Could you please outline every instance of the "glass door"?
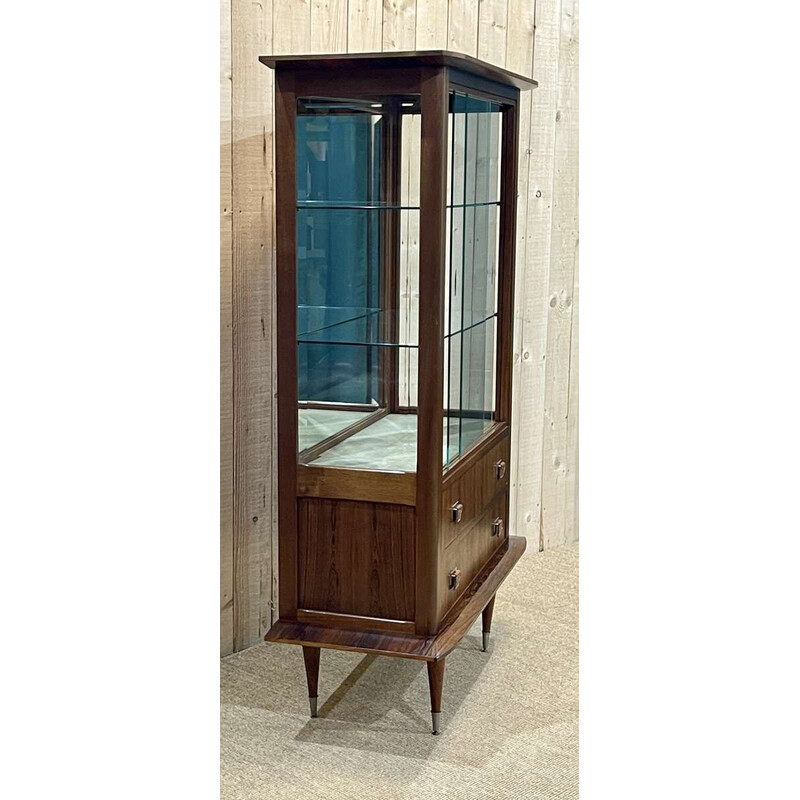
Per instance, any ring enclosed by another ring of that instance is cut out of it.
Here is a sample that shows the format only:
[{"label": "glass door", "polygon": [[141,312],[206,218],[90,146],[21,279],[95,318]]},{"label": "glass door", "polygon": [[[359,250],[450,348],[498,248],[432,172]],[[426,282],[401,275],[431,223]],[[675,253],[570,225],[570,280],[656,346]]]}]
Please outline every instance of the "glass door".
[{"label": "glass door", "polygon": [[416,465],[415,395],[418,340],[414,293],[418,275],[419,183],[419,98],[414,96],[361,98],[299,98],[297,112],[296,135],[298,446],[300,464],[414,472]]},{"label": "glass door", "polygon": [[494,423],[496,391],[496,368],[498,285],[502,109],[499,104],[451,91],[449,115],[447,235],[444,353],[444,468],[477,441]]}]

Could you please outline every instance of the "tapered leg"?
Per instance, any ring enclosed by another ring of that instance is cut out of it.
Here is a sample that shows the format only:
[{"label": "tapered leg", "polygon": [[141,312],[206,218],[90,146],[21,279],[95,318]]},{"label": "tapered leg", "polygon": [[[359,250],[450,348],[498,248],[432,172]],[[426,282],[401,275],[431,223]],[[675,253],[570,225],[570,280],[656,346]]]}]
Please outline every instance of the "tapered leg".
[{"label": "tapered leg", "polygon": [[445,659],[443,658],[437,661],[428,661],[427,665],[431,703],[432,725],[432,733],[438,736],[440,727],[441,703],[443,682],[445,663]]},{"label": "tapered leg", "polygon": [[318,679],[319,675],[320,655],[320,648],[303,646],[303,654],[307,679],[310,709],[310,714],[312,718],[317,717]]},{"label": "tapered leg", "polygon": [[483,651],[487,651],[493,612],[496,595],[494,595],[482,612],[482,629]]}]

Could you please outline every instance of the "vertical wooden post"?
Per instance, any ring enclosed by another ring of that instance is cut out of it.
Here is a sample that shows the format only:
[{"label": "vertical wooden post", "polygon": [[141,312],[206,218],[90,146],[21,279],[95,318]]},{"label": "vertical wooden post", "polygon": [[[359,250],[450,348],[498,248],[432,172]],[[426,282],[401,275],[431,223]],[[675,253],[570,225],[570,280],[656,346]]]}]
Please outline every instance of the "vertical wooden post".
[{"label": "vertical wooden post", "polygon": [[297,609],[297,523],[296,500],[297,432],[296,273],[296,209],[295,140],[296,102],[293,73],[277,69],[275,105],[276,181],[276,227],[278,232],[276,252],[277,290],[277,341],[282,344],[277,350],[278,426],[279,570],[279,611],[281,619],[295,619]]},{"label": "vertical wooden post", "polygon": [[420,219],[424,221],[420,229],[419,300],[419,319],[425,321],[419,329],[419,374],[426,377],[419,382],[418,399],[416,541],[416,579],[417,583],[415,613],[416,634],[433,635],[438,625],[438,590],[439,583],[441,492],[443,425],[443,350],[444,276],[446,209],[448,85],[447,68],[425,68],[422,73],[421,104],[421,163],[425,166],[420,188]]},{"label": "vertical wooden post", "polygon": [[515,228],[517,213],[517,173],[519,126],[518,105],[504,108],[502,139],[500,233],[498,275],[498,327],[496,356],[497,362],[497,379],[496,418],[511,423],[513,366],[514,284],[514,270],[516,246]]}]

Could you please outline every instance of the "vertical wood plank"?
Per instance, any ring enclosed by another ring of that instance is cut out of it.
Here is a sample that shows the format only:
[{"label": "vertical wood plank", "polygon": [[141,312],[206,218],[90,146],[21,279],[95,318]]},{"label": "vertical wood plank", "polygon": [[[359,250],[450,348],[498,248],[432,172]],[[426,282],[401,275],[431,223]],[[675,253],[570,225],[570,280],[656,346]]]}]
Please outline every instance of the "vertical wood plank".
[{"label": "vertical wood plank", "polygon": [[274,40],[272,54],[304,54],[309,52],[311,44],[311,0],[272,0],[274,5],[273,14]]},{"label": "vertical wood plank", "polygon": [[478,30],[478,18],[479,4],[477,0],[450,0],[448,26],[448,49],[457,52],[473,56],[477,56]]},{"label": "vertical wood plank", "polygon": [[506,48],[508,0],[480,0],[479,9],[478,58],[503,67],[506,60]]},{"label": "vertical wood plank", "polygon": [[536,101],[532,90],[520,93],[519,117],[520,122],[518,152],[516,253],[515,260],[514,329],[513,337],[511,454],[509,480],[509,518],[511,535],[524,535],[525,532],[518,522],[518,484],[519,464],[521,455],[519,451],[521,415],[523,397],[520,383],[523,328],[523,315],[525,304],[526,247],[527,243],[526,233],[529,196],[528,192],[530,164],[531,104]]},{"label": "vertical wood plank", "polygon": [[[511,71],[528,76],[532,76],[534,42],[535,12],[536,0],[508,0],[508,27],[506,41],[506,50],[505,67]],[[533,91],[534,100],[538,99],[541,89],[541,84],[539,89]]]},{"label": "vertical wood plank", "polygon": [[578,243],[578,17],[577,0],[561,0],[557,105],[554,157],[553,201],[549,290],[550,312],[548,316],[543,448],[541,549],[557,546],[574,540],[574,504],[575,461],[577,454],[577,431],[570,421],[570,368],[572,360],[573,302]]},{"label": "vertical wood plank", "polygon": [[[311,9],[305,9],[306,3],[295,0],[275,0],[273,25],[276,52],[291,54],[304,54],[311,50]],[[290,574],[296,575],[296,552],[287,552],[286,546],[279,549],[277,526],[273,532],[273,549],[277,557],[279,583],[275,588],[279,614],[291,617],[295,611],[294,605],[296,597]],[[296,524],[294,497],[294,489],[280,482],[281,471],[278,467],[278,462],[283,456],[279,451],[277,431],[273,443],[273,453],[277,454],[275,465],[276,483],[283,501],[278,503],[277,511],[280,529],[285,533],[284,542],[291,538],[291,531]],[[282,133],[282,147],[289,147],[286,158],[294,165],[294,118],[290,109],[279,109],[284,123],[290,127]],[[293,281],[283,281],[283,291],[288,292],[288,298],[282,298],[281,307],[288,306],[288,318],[283,322],[294,330],[296,301]],[[294,230],[293,196],[295,191],[293,179],[287,190],[291,196],[281,207],[276,202],[276,208],[289,209],[290,217],[283,221],[275,218],[277,230]],[[278,241],[275,263],[278,270],[282,267],[278,257],[282,247],[290,251],[291,270],[294,271],[294,233]],[[288,353],[288,361],[283,370],[291,384],[296,388],[296,365],[294,353]],[[289,443],[289,448],[292,452],[284,457],[293,463],[296,456],[296,444]],[[288,568],[286,580],[280,581],[281,569]],[[275,321],[281,323],[281,312],[276,308]],[[295,396],[295,410],[283,409],[284,414],[296,413],[296,400]],[[287,171],[284,183],[288,185],[288,176],[293,174],[293,169]],[[320,16],[314,18],[314,25],[322,23]],[[273,373],[276,390],[278,389],[277,376]],[[288,337],[292,342],[295,337],[293,333]]]},{"label": "vertical wood plank", "polygon": [[516,532],[540,543],[545,360],[547,337],[548,297],[553,176],[553,158],[558,78],[559,8],[561,0],[537,0],[533,77],[540,82],[531,99],[530,153],[527,195],[527,219],[524,230],[525,242],[525,260],[518,286],[522,300],[518,306],[519,346],[516,356],[519,366],[516,411]]},{"label": "vertical wood plank", "polygon": [[273,431],[271,311],[272,276],[271,265],[272,241],[272,85],[270,73],[257,60],[258,55],[272,49],[272,0],[255,3],[244,0],[232,0],[232,116],[233,304],[233,433],[234,551],[233,568],[234,588],[233,621],[234,650],[258,643],[270,622],[269,603],[272,580],[270,545],[273,501],[271,459],[271,436]]},{"label": "vertical wood plank", "polygon": [[310,19],[310,53],[328,53],[347,52],[348,20],[348,0],[311,0]]},{"label": "vertical wood plank", "polygon": [[348,13],[348,52],[380,52],[382,47],[382,0],[349,0]]},{"label": "vertical wood plank", "polygon": [[220,460],[220,655],[227,655],[233,651],[233,364],[232,341],[232,170],[231,124],[231,0],[223,0],[220,9],[220,196]]},{"label": "vertical wood plank", "polygon": [[448,34],[448,0],[417,0],[416,9],[416,50],[435,50],[447,48]]},{"label": "vertical wood plank", "polygon": [[[567,484],[566,508],[572,511],[571,520],[567,520],[565,524],[572,526],[571,530],[567,530],[565,538],[571,542],[579,540],[579,427],[578,423],[579,401],[579,366],[578,362],[579,348],[579,275],[579,265],[576,257],[573,291],[571,345],[570,353],[567,434],[567,450],[572,479]],[[577,163],[573,166],[577,173]]]},{"label": "vertical wood plank", "polygon": [[415,50],[416,11],[416,0],[383,0],[383,15],[382,28],[383,32],[382,51],[402,51]]}]

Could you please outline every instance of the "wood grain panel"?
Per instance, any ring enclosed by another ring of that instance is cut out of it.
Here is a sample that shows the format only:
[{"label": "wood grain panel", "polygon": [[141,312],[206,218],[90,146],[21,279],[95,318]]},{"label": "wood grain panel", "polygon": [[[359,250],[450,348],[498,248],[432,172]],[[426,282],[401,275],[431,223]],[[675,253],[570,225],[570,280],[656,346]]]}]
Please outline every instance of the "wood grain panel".
[{"label": "wood grain panel", "polygon": [[220,653],[224,655],[233,652],[233,364],[232,341],[232,222],[231,61],[230,43],[231,9],[230,0],[221,2],[220,51],[220,225],[220,470]]},{"label": "wood grain panel", "polygon": [[525,92],[521,94],[518,112],[520,118],[519,141],[517,220],[516,241],[512,373],[512,400],[511,419],[512,425],[510,471],[510,526],[512,533],[521,533],[517,519],[518,499],[518,488],[520,431],[523,393],[520,378],[522,370],[522,346],[525,323],[524,313],[526,300],[525,293],[528,228],[527,223],[529,199],[529,180],[531,153],[530,141],[532,92]]},{"label": "wood grain panel", "polygon": [[382,37],[382,51],[410,51],[415,49],[415,19],[416,0],[383,0]]},{"label": "wood grain panel", "polygon": [[576,0],[564,0],[561,4],[554,168],[549,295],[550,311],[547,318],[547,347],[545,391],[542,483],[542,515],[540,549],[557,546],[574,541],[575,461],[577,454],[576,428],[569,416],[570,371],[573,328],[572,319],[578,240],[578,175],[574,167],[578,159],[578,16]]},{"label": "wood grain panel", "polygon": [[234,447],[233,472],[234,516],[234,649],[238,650],[258,642],[271,623],[273,476],[272,468],[273,404],[271,380],[263,378],[272,374],[272,225],[273,203],[272,144],[273,140],[271,75],[256,61],[259,53],[272,48],[272,0],[259,4],[232,0],[232,140],[233,282],[232,307]]},{"label": "wood grain panel", "polygon": [[541,0],[537,6],[537,19],[534,76],[540,84],[531,100],[530,153],[527,195],[527,219],[525,227],[525,262],[519,272],[517,317],[522,322],[517,353],[519,366],[516,390],[514,426],[518,438],[515,458],[517,493],[515,533],[527,536],[539,547],[541,524],[541,499],[547,321],[550,310],[549,283],[553,180],[553,155],[557,98],[559,25],[557,12],[560,5],[559,0]]},{"label": "wood grain panel", "polygon": [[508,0],[480,0],[479,7],[479,23],[477,57],[488,62],[504,66],[506,61],[506,49]]},{"label": "wood grain panel", "polygon": [[447,48],[448,26],[448,3],[444,0],[417,0],[416,9],[416,49],[421,50],[443,50]]},{"label": "wood grain panel", "polygon": [[348,52],[380,52],[382,43],[382,0],[349,0],[348,11]]},{"label": "wood grain panel", "polygon": [[299,496],[319,497],[388,503],[413,506],[416,502],[416,475],[412,473],[389,473],[333,467],[319,467],[300,465],[297,469],[297,492]]},{"label": "wood grain panel", "polygon": [[300,54],[309,53],[311,46],[311,0],[272,0],[274,12],[274,48],[270,50],[262,50],[258,55],[270,53]]},{"label": "wood grain panel", "polygon": [[[508,28],[506,40],[505,65],[506,69],[528,76],[532,76],[534,56],[535,0],[508,0]],[[538,101],[539,97],[538,92],[534,99]]]},{"label": "wood grain panel", "polygon": [[450,0],[448,24],[448,49],[453,51],[467,54],[473,56],[477,55],[478,31],[478,18],[479,4],[478,0]]},{"label": "wood grain panel", "polygon": [[414,619],[415,575],[415,537],[413,508],[397,505],[364,503],[351,501],[303,498],[298,501],[299,606],[310,611],[327,611],[358,616],[410,621]]},{"label": "wood grain panel", "polygon": [[310,17],[310,53],[334,53],[347,51],[348,23],[348,0],[311,0]]}]

